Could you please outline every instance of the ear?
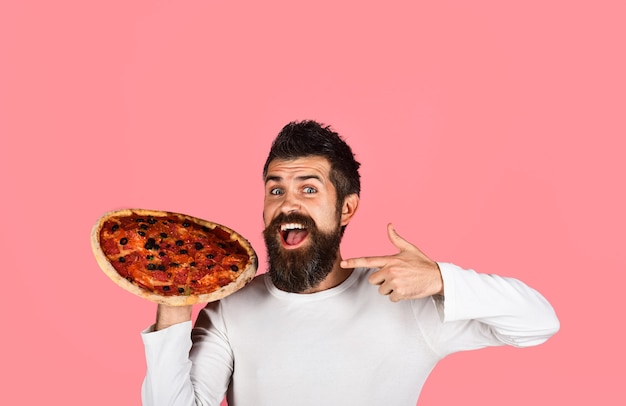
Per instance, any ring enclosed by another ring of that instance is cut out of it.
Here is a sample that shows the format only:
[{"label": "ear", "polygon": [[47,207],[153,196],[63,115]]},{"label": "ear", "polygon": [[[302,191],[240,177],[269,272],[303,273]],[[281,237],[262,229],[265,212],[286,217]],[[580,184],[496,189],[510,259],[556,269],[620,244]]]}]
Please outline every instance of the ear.
[{"label": "ear", "polygon": [[346,196],[343,203],[341,215],[341,225],[344,226],[348,224],[356,212],[360,201],[358,194],[351,194]]}]

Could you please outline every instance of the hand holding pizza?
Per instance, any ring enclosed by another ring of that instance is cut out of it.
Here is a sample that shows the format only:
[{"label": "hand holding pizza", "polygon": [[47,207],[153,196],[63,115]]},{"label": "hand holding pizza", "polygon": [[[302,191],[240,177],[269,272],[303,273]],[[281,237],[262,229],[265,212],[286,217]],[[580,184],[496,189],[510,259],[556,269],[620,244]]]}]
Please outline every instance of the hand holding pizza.
[{"label": "hand holding pizza", "polygon": [[377,285],[380,294],[389,296],[390,300],[394,302],[402,300],[421,298],[443,293],[443,282],[439,268],[436,262],[427,257],[424,253],[415,246],[401,237],[395,230],[392,224],[388,224],[387,230],[389,239],[400,252],[393,255],[366,257],[348,259],[341,262],[342,268],[371,267],[369,268],[380,268],[370,276],[369,281],[372,285]]}]

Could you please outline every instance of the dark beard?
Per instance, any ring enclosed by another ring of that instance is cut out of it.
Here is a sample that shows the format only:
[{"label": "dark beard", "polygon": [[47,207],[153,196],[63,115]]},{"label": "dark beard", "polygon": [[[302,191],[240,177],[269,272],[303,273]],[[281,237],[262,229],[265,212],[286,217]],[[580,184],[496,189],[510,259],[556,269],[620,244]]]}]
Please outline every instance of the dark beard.
[{"label": "dark beard", "polygon": [[[339,251],[342,235],[339,223],[336,229],[328,233],[320,231],[310,217],[299,214],[280,214],[265,229],[263,233],[268,255],[268,273],[274,285],[281,290],[294,293],[300,293],[319,285],[332,270]],[[292,250],[287,250],[282,247],[281,238],[277,231],[281,223],[299,223],[305,226],[309,234],[309,240],[308,246]]]}]

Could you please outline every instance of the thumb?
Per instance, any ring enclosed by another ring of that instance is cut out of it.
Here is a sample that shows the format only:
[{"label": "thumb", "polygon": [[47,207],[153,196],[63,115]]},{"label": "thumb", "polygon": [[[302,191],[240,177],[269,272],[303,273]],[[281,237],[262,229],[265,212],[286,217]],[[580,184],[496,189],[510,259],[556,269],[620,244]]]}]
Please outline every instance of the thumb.
[{"label": "thumb", "polygon": [[407,251],[405,250],[415,249],[416,247],[412,244],[399,235],[395,229],[392,223],[389,223],[387,227],[388,236],[393,245],[401,251]]}]

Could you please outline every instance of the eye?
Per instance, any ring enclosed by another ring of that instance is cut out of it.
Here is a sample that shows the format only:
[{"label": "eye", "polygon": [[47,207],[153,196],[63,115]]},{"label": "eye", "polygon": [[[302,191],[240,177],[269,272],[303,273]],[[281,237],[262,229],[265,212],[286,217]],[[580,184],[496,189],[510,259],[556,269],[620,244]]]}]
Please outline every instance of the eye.
[{"label": "eye", "polygon": [[317,189],[313,187],[309,186],[307,186],[303,188],[303,192],[307,194],[316,193],[317,191]]},{"label": "eye", "polygon": [[279,188],[273,188],[269,190],[269,194],[272,195],[279,195],[283,194],[283,190]]}]

